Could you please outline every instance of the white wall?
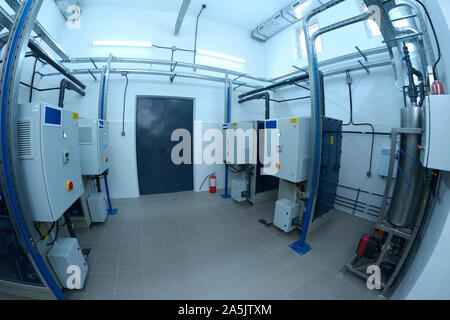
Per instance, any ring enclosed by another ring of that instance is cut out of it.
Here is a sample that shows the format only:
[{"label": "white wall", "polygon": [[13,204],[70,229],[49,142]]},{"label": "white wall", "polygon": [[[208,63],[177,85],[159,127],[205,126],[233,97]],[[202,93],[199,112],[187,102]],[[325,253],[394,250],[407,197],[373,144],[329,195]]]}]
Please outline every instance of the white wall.
[{"label": "white wall", "polygon": [[[121,137],[121,128],[125,79],[120,75],[112,75],[108,97],[108,117],[111,127],[110,131],[112,154],[112,167],[110,171],[110,189],[112,198],[139,197],[136,160],[135,127],[136,96],[141,95],[182,97],[195,98],[194,120],[206,122],[204,127],[220,128],[224,120],[224,85],[219,83],[191,81],[183,78],[176,78],[174,83],[170,84],[168,77],[161,77],[129,75],[130,81],[127,97],[126,126],[127,136]],[[119,57],[166,59],[170,60],[170,50],[133,48],[92,47],[91,42],[95,40],[116,40],[149,41],[155,44],[167,46],[175,46],[193,50],[195,19],[187,16],[179,36],[173,36],[174,26],[177,16],[170,13],[124,8],[120,10],[102,7],[88,7],[83,12],[80,30],[69,30],[63,25],[58,40],[68,53],[74,57],[107,56],[111,53]],[[201,19],[199,28],[198,48],[219,52],[246,59],[248,63],[242,64],[198,55],[197,63],[215,66],[253,74],[264,74],[264,60],[263,47],[260,43],[251,40],[248,32]],[[67,108],[80,113],[81,116],[95,118],[98,112],[99,84],[93,81],[92,76],[78,76],[87,86],[86,97],[82,98],[72,92],[67,92],[65,104]],[[221,165],[194,165],[194,187],[197,191],[204,178],[211,173],[216,172],[218,189],[223,189],[225,167]],[[39,87],[48,87],[57,86],[61,77],[45,78],[39,82]],[[189,53],[175,52],[175,60],[192,62],[193,55]],[[40,95],[35,98],[57,103],[57,92]],[[154,70],[169,70],[167,66],[146,66]],[[125,66],[116,64],[112,67],[137,67],[132,65]],[[84,67],[81,65],[70,65],[71,68]],[[203,190],[207,190],[209,184],[205,183]]]}]

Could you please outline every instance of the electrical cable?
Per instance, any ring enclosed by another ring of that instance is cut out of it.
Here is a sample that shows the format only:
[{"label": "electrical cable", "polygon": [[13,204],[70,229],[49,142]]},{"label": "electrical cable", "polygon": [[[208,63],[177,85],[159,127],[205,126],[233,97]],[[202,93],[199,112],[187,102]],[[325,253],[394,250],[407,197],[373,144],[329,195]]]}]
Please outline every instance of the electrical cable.
[{"label": "electrical cable", "polygon": [[437,78],[437,66],[440,61],[442,57],[442,55],[440,45],[435,28],[431,18],[428,11],[426,7],[421,1],[417,0],[416,0],[422,7],[423,8],[431,26],[435,39],[438,51],[438,58],[433,66],[433,73],[436,80]]},{"label": "electrical cable", "polygon": [[126,135],[125,128],[125,119],[126,101],[127,93],[129,82],[128,74],[126,73],[125,73],[122,75],[126,77],[126,84],[124,92],[123,107],[123,111],[122,128],[122,136],[124,136]]},{"label": "electrical cable", "polygon": [[206,5],[204,4],[202,4],[202,7],[200,11],[197,16],[196,23],[195,35],[194,48],[194,56],[193,65],[194,63],[193,71],[196,72],[195,64],[196,64],[197,45],[198,32],[198,28],[199,20],[201,14],[206,7]]},{"label": "electrical cable", "polygon": [[56,224],[56,229],[55,236],[52,242],[45,245],[47,246],[51,246],[57,241],[59,232],[59,225],[57,221]]},{"label": "electrical cable", "polygon": [[40,60],[37,58],[35,58],[35,62],[34,63],[32,76],[31,81],[29,97],[29,103],[33,102],[32,101],[33,91],[34,82],[36,73],[37,62]]},{"label": "electrical cable", "polygon": [[347,71],[347,82],[349,91],[350,107],[350,118],[349,122],[342,125],[343,126],[351,126],[349,125],[358,126],[368,126],[371,128],[372,132],[372,141],[371,145],[370,158],[369,171],[367,172],[367,176],[370,177],[372,176],[373,158],[374,150],[375,130],[374,126],[370,123],[355,123],[353,120],[353,101],[352,86],[352,82],[349,71],[348,73]]}]

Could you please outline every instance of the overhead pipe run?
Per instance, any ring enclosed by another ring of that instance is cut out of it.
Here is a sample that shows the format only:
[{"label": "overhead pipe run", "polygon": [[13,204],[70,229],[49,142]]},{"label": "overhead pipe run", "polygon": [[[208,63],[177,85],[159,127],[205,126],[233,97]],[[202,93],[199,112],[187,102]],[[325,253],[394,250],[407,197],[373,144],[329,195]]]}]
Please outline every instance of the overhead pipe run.
[{"label": "overhead pipe run", "polygon": [[35,41],[35,40],[30,39],[30,41],[28,45],[29,47],[32,51],[35,56],[36,57],[41,59],[50,65],[67,78],[83,89],[86,89],[86,85],[85,85],[70,73],[63,65],[58,62],[53,58],[52,58],[50,54],[44,51]]},{"label": "overhead pipe run", "polygon": [[270,94],[267,92],[262,92],[264,93],[257,94],[253,96],[247,97],[239,100],[238,103],[241,104],[250,101],[260,99],[264,99],[265,101],[265,118],[266,120],[270,119],[270,99],[271,101]]},{"label": "overhead pipe run", "polygon": [[60,89],[58,102],[58,106],[62,108],[64,107],[65,91],[68,90],[72,90],[76,92],[82,96],[85,96],[85,92],[68,80],[66,79],[62,79],[60,83]]}]

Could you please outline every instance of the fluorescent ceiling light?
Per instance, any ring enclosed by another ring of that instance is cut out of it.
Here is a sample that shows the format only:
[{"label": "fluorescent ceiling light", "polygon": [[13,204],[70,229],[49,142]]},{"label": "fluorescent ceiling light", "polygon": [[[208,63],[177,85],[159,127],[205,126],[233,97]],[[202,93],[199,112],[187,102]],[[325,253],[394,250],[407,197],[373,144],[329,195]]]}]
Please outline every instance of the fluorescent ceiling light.
[{"label": "fluorescent ceiling light", "polygon": [[141,42],[123,41],[93,41],[92,44],[94,46],[118,46],[133,47],[137,47],[150,48],[154,45],[150,42]]},{"label": "fluorescent ceiling light", "polygon": [[297,19],[299,20],[303,18],[306,11],[305,9],[310,6],[311,2],[309,1],[307,1],[300,4],[295,7],[294,8],[294,12]]},{"label": "fluorescent ceiling light", "polygon": [[198,49],[197,52],[198,54],[213,57],[218,58],[235,62],[245,64],[246,62],[246,60],[239,58],[238,58],[224,54],[206,50]]}]

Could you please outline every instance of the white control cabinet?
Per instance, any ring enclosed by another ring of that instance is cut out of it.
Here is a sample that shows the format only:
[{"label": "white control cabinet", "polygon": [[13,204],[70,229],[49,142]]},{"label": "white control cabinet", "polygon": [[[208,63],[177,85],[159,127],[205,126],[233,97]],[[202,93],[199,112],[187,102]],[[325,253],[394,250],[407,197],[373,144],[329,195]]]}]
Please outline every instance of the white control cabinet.
[{"label": "white control cabinet", "polygon": [[106,219],[107,215],[106,200],[104,194],[105,193],[96,193],[92,195],[87,200],[91,217],[92,222],[99,223],[103,223]]},{"label": "white control cabinet", "polygon": [[53,222],[58,220],[63,214],[84,192],[81,173],[78,140],[78,114],[44,103],[18,105],[17,112],[14,118],[14,140],[19,172],[20,190],[26,200],[24,204],[34,221],[45,222]]},{"label": "white control cabinet", "polygon": [[425,117],[424,134],[422,135],[421,152],[421,161],[424,167],[445,171],[450,171],[450,146],[449,142],[450,132],[450,95],[432,95],[427,97],[427,108],[425,108]]},{"label": "white control cabinet", "polygon": [[103,120],[83,119],[79,119],[79,140],[81,159],[81,169],[83,175],[99,175],[104,173],[108,169],[110,165],[108,141],[108,122]]},{"label": "white control cabinet", "polygon": [[[263,172],[269,174],[271,173],[266,169],[267,165],[276,170],[277,174],[270,174],[282,179],[295,183],[306,181],[308,177],[308,173],[309,163],[311,159],[311,137],[310,133],[311,127],[311,118],[288,118],[290,119],[268,120],[265,123],[265,137],[267,144],[268,151],[264,153],[265,161],[264,159],[265,167]],[[275,160],[271,152],[276,152],[278,155],[278,161]],[[272,139],[278,135],[278,142]]]},{"label": "white control cabinet", "polygon": [[67,279],[72,275],[74,271],[70,269],[71,273],[68,273],[68,268],[72,266],[79,267],[80,273],[80,288],[76,289],[82,289],[84,285],[88,271],[88,266],[78,242],[76,238],[61,238],[56,241],[54,245],[47,255],[48,260],[59,280],[64,288],[68,288]]},{"label": "white control cabinet", "polygon": [[[235,165],[256,163],[257,156],[257,137],[258,121],[242,121],[240,122],[231,123],[223,125],[224,133],[224,159],[227,164]],[[253,131],[247,131],[249,130],[255,130]]]},{"label": "white control cabinet", "polygon": [[294,220],[299,217],[299,204],[295,203],[292,201],[285,199],[283,199],[276,202],[274,221],[274,225],[283,231],[287,233],[292,231],[297,228],[293,223]]},{"label": "white control cabinet", "polygon": [[231,189],[231,195],[234,200],[238,202],[242,202],[247,200],[246,194],[248,190],[247,186],[248,186],[247,182],[243,179],[234,179],[232,180]]}]

